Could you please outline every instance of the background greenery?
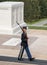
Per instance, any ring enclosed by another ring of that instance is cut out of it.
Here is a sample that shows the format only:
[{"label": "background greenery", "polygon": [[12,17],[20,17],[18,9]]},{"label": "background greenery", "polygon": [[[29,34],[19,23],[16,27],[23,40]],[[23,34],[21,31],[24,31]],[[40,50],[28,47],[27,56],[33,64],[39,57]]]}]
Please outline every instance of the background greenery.
[{"label": "background greenery", "polygon": [[24,12],[24,16],[25,22],[31,22],[35,20],[38,20],[43,18],[47,18],[47,0],[0,0],[0,2],[3,1],[23,1],[25,4]]}]

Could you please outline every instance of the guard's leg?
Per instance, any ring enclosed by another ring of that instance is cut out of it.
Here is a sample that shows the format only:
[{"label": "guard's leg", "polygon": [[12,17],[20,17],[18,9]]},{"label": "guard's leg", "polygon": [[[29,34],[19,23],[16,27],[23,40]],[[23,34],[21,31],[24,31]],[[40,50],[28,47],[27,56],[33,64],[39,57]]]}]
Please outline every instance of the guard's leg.
[{"label": "guard's leg", "polygon": [[30,58],[28,59],[32,58],[32,56],[28,47],[25,48],[28,58]]},{"label": "guard's leg", "polygon": [[32,56],[30,52],[28,47],[25,48],[25,49],[28,57],[30,61],[32,61],[36,58],[32,58]]},{"label": "guard's leg", "polygon": [[22,45],[20,51],[18,58],[18,60],[21,60],[23,55],[24,49],[24,47]]}]

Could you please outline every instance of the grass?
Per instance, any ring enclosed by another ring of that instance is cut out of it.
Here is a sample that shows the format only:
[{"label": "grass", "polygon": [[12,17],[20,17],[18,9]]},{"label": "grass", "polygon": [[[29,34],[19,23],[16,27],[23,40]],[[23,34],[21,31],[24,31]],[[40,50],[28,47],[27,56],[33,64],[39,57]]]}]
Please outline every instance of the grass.
[{"label": "grass", "polygon": [[44,24],[44,26],[47,26],[47,24]]},{"label": "grass", "polygon": [[34,20],[36,21],[27,22],[27,24],[31,24],[29,25],[34,24],[40,21],[38,20]]},{"label": "grass", "polygon": [[47,30],[47,27],[42,27],[32,26],[28,26],[29,29],[38,29],[43,30]]},{"label": "grass", "polygon": [[[43,30],[47,30],[47,27],[43,27],[45,26],[47,26],[47,24],[46,24],[42,27],[34,26],[28,26],[29,29],[38,29]],[[46,20],[47,18],[43,18],[45,19],[42,19],[30,22],[27,22],[27,25],[31,25],[36,23],[42,21]]]},{"label": "grass", "polygon": [[47,18],[43,18],[43,19],[34,20],[30,22],[28,21],[26,22],[28,26],[28,24],[31,24],[29,25],[34,24],[41,21],[47,20]]}]

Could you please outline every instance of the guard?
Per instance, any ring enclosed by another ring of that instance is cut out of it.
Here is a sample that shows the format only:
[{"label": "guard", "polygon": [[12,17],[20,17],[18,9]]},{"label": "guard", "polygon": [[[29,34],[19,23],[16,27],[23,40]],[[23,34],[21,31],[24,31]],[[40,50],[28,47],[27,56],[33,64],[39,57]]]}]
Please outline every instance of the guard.
[{"label": "guard", "polygon": [[27,27],[25,26],[21,28],[21,26],[19,25],[23,32],[21,36],[21,47],[20,52],[18,56],[18,60],[22,60],[22,58],[24,51],[25,50],[27,54],[29,60],[32,61],[35,59],[33,58],[32,57],[32,56],[29,50],[28,43],[28,39],[26,29],[27,31]]}]

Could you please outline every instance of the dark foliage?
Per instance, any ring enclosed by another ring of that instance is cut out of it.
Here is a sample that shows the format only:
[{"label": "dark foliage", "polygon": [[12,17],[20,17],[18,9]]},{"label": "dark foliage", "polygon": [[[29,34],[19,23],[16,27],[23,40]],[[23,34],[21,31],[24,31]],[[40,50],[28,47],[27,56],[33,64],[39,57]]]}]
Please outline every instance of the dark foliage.
[{"label": "dark foliage", "polygon": [[31,22],[33,20],[37,20],[41,18],[46,18],[47,16],[47,0],[0,0],[0,2],[3,1],[23,1],[25,3],[24,10],[24,17],[25,21],[30,21]]}]

